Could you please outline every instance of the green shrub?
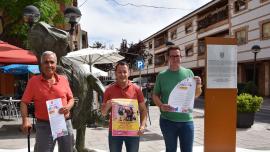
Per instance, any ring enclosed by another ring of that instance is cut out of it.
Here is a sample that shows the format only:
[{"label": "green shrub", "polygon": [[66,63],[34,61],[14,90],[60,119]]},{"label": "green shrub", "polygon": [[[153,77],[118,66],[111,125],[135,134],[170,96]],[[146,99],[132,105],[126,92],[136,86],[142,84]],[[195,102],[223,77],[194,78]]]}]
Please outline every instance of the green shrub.
[{"label": "green shrub", "polygon": [[248,82],[247,82],[242,91],[242,93],[243,93],[253,94],[253,92],[256,96],[258,92],[257,91],[257,87],[255,83],[251,81],[250,81]]},{"label": "green shrub", "polygon": [[263,101],[263,98],[262,97],[254,96],[254,98],[251,94],[245,93],[243,93],[238,96],[237,97],[237,111],[240,112],[255,112],[259,111],[260,108]]}]

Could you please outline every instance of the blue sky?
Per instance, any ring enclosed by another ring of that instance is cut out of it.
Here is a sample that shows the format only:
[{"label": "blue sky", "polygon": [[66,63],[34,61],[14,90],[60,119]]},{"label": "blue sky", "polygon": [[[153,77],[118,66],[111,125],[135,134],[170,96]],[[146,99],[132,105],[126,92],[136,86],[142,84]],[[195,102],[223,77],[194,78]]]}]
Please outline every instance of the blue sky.
[{"label": "blue sky", "polygon": [[[185,15],[205,4],[212,0],[78,0],[78,6],[82,13],[82,16],[80,22],[82,29],[88,32],[88,35],[90,46],[93,42],[98,41],[104,43],[107,47],[112,45],[116,48],[119,48],[122,38],[126,39],[130,44],[131,42],[135,43],[146,38],[168,25],[179,19]],[[137,5],[148,5],[161,7],[174,8],[179,8],[177,9],[163,9],[157,8],[139,7],[135,7],[130,5],[124,6],[118,5],[116,2],[120,4],[124,4],[131,3]]]}]

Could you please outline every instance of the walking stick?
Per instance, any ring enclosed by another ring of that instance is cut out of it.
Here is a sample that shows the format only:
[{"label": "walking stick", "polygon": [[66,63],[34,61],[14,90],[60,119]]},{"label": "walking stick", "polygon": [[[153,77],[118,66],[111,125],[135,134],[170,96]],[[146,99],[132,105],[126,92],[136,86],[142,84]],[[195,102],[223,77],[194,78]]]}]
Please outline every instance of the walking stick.
[{"label": "walking stick", "polygon": [[30,133],[31,129],[29,126],[28,131],[28,136],[27,134],[28,142],[28,152],[30,152],[30,137],[31,131]]}]

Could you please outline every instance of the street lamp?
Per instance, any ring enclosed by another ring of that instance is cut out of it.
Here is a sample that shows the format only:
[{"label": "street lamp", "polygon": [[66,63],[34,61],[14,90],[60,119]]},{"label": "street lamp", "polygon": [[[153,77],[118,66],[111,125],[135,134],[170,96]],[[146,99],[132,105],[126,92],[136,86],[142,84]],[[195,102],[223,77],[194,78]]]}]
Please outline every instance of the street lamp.
[{"label": "street lamp", "polygon": [[[73,49],[73,33],[75,25],[79,22],[81,17],[81,13],[79,9],[77,7],[71,6],[72,7],[67,7],[64,11],[64,15],[66,22],[68,22],[70,25],[71,26],[69,31],[70,35],[70,50],[72,53]],[[72,80],[72,84],[71,85],[73,89],[74,85],[73,82],[74,76],[73,72],[74,72],[72,64],[71,65]]]},{"label": "street lamp", "polygon": [[32,5],[30,5],[26,6],[23,10],[23,18],[26,23],[28,23],[28,24],[31,30],[31,26],[32,27],[34,23],[38,22],[40,18],[40,13],[38,8]]},{"label": "street lamp", "polygon": [[73,44],[72,37],[75,25],[79,22],[81,17],[81,13],[79,9],[77,7],[71,6],[72,7],[68,7],[64,10],[64,14],[66,22],[68,22],[71,26],[69,33],[70,33],[71,51],[73,51]]},{"label": "street lamp", "polygon": [[[256,84],[256,61],[257,53],[259,53],[261,49],[259,45],[253,45],[251,49],[252,53],[254,53],[254,59],[253,74],[253,83]],[[255,95],[255,89],[253,89],[253,95]]]}]

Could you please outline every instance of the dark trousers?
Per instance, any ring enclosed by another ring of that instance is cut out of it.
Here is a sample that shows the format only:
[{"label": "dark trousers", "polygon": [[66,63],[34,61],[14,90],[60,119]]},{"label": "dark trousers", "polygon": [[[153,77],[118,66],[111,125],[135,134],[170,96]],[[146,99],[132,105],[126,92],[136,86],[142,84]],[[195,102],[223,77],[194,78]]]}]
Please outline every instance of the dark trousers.
[{"label": "dark trousers", "polygon": [[139,150],[139,143],[140,139],[139,135],[138,137],[131,136],[133,137],[125,136],[112,136],[112,134],[113,133],[109,132],[109,146],[110,152],[121,152],[122,150],[122,146],[124,141],[125,142],[126,150],[126,152],[138,152]]}]

